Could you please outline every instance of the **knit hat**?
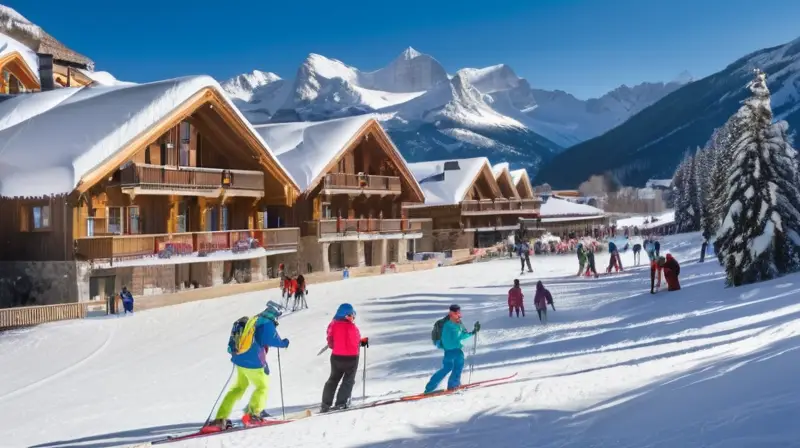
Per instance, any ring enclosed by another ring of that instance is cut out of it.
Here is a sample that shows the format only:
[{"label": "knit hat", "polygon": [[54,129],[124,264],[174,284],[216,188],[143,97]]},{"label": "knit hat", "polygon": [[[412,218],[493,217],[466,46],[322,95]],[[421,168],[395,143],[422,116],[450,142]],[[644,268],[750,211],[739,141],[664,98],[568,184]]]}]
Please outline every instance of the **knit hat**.
[{"label": "knit hat", "polygon": [[451,306],[450,304],[449,311],[452,312],[458,312],[462,309],[461,308],[458,304],[452,304]]}]

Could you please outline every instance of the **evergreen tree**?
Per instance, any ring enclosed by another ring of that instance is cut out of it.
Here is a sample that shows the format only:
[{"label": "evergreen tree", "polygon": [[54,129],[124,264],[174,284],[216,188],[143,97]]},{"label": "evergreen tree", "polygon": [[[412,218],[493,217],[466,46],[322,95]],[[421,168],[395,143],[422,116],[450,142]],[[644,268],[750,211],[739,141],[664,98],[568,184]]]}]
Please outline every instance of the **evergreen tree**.
[{"label": "evergreen tree", "polygon": [[798,173],[797,155],[788,142],[788,126],[783,122],[772,124],[773,118],[770,103],[770,96],[764,72],[756,71],[755,78],[749,85],[752,95],[737,112],[735,118],[741,128],[734,143],[731,166],[726,181],[727,185],[725,215],[718,233],[718,253],[724,263],[728,285],[736,286],[773,278],[779,275],[800,270],[800,192],[797,187]]},{"label": "evergreen tree", "polygon": [[678,232],[682,232],[683,225],[686,221],[687,212],[686,211],[687,206],[685,185],[686,169],[688,154],[687,154],[677,167],[673,177],[672,183],[674,212],[674,220]]},{"label": "evergreen tree", "polygon": [[708,146],[700,151],[696,154],[697,164],[695,176],[698,187],[700,214],[700,229],[705,239],[709,239],[713,235],[716,230],[714,223],[715,217],[713,205],[711,200],[712,196],[712,175],[714,166],[715,154],[713,147]]}]

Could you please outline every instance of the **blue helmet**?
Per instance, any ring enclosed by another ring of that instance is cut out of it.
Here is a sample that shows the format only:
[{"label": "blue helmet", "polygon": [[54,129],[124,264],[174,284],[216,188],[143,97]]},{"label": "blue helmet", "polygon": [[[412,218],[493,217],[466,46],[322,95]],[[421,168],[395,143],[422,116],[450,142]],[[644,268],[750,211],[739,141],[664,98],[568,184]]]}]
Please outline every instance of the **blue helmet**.
[{"label": "blue helmet", "polygon": [[344,319],[347,315],[351,315],[355,316],[356,312],[354,308],[351,304],[347,303],[342,303],[338,308],[334,317],[334,319]]}]

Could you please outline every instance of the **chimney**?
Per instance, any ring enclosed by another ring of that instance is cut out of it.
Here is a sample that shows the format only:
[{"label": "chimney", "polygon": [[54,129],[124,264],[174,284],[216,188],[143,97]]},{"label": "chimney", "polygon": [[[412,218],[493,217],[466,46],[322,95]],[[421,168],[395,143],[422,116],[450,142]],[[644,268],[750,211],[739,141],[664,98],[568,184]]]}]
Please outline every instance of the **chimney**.
[{"label": "chimney", "polygon": [[53,64],[53,55],[47,54],[37,53],[39,64],[39,74],[41,91],[48,91],[54,89]]}]

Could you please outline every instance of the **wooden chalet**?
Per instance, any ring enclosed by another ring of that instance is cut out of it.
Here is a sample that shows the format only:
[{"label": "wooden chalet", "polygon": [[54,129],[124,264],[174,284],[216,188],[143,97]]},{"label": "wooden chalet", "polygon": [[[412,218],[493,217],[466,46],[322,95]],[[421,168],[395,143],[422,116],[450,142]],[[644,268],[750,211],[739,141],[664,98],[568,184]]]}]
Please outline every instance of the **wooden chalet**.
[{"label": "wooden chalet", "polygon": [[126,285],[136,296],[235,282],[257,281],[269,275],[272,256],[297,251],[300,229],[271,224],[264,218],[269,207],[291,207],[300,190],[257,134],[210,77],[193,77],[97,91],[92,86],[74,90],[66,103],[46,101],[59,91],[35,93],[0,102],[0,115],[7,104],[28,115],[10,123],[0,123],[0,145],[3,149],[0,172],[0,277],[20,278],[13,287],[15,293],[0,302],[0,307],[100,299]]},{"label": "wooden chalet", "polygon": [[422,227],[427,219],[408,219],[403,212],[402,203],[423,203],[424,195],[402,156],[378,122],[370,115],[316,122],[286,123],[256,126],[257,131],[300,186],[302,193],[293,207],[274,208],[268,217],[272,221],[289,222],[301,228],[302,236],[301,250],[298,255],[305,265],[300,269],[326,272],[351,267],[381,266],[407,261],[407,252],[414,252],[414,241],[422,237]]},{"label": "wooden chalet", "polygon": [[532,186],[529,176],[526,169],[512,170],[510,172],[514,185],[521,199],[532,199],[537,197]]},{"label": "wooden chalet", "polygon": [[432,218],[432,230],[418,251],[442,251],[490,246],[507,240],[519,227],[521,218],[535,218],[538,214],[540,200],[536,198],[521,198],[506,167],[499,170],[497,176],[486,158],[464,159],[415,163],[408,165],[422,187],[426,199],[424,204],[406,204],[405,209],[410,218]]},{"label": "wooden chalet", "polygon": [[41,88],[38,70],[38,57],[35,52],[16,40],[4,34],[0,34],[0,94],[15,94],[38,90]]},{"label": "wooden chalet", "polygon": [[529,228],[536,227],[540,230],[560,237],[564,240],[586,236],[600,237],[607,233],[609,226],[610,218],[603,210],[589,205],[573,202],[563,198],[551,196],[540,206],[540,216],[536,219],[525,219],[524,224]]}]

